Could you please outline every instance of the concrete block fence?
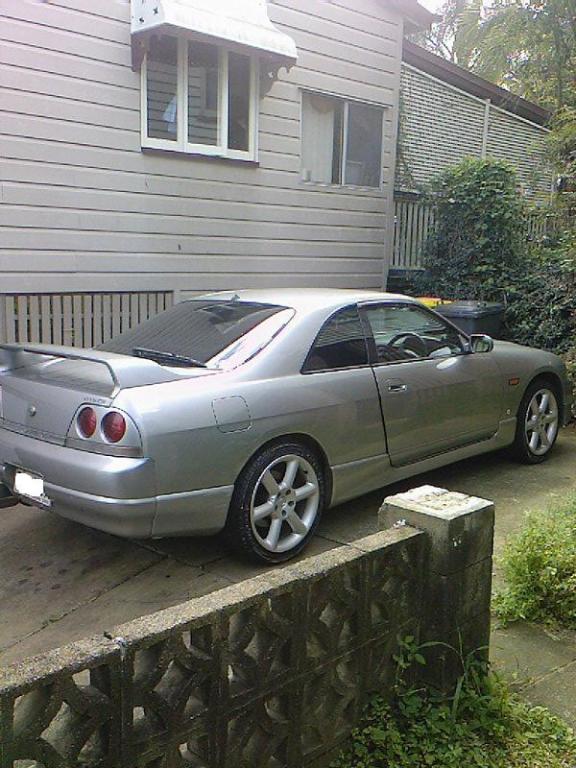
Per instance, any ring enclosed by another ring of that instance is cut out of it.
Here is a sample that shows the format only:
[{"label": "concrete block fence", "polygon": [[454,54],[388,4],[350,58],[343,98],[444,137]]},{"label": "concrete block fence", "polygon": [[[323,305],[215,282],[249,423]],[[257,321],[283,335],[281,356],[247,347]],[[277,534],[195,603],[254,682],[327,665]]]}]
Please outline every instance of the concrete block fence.
[{"label": "concrete block fence", "polygon": [[[393,657],[400,638],[409,634],[441,641],[458,634],[458,622],[474,628],[466,642],[472,649],[488,629],[489,592],[487,567],[477,565],[490,557],[493,510],[487,502],[463,504],[462,499],[445,499],[447,507],[461,506],[448,517],[424,512],[426,492],[419,496],[418,519],[409,519],[415,499],[407,499],[405,515],[399,495],[381,513],[386,530],[340,548],[113,629],[104,636],[89,639],[0,670],[0,768],[294,768],[326,766],[358,723],[363,708],[374,693],[392,695],[395,676]],[[439,683],[448,686],[459,672],[450,660],[439,659]],[[446,601],[446,610],[432,611],[429,600]],[[442,493],[426,491],[437,508]],[[454,557],[456,549],[467,554]]]}]

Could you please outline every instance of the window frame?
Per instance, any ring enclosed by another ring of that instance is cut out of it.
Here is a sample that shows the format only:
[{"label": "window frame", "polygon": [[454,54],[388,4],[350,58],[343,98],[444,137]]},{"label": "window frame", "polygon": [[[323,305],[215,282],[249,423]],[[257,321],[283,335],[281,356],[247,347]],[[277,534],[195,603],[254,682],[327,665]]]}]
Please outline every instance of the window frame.
[{"label": "window frame", "polygon": [[[381,301],[377,300],[359,303],[358,308],[367,341],[368,352],[371,366],[375,368],[397,365],[428,362],[437,364],[440,360],[462,357],[470,354],[468,347],[470,340],[469,336],[448,320],[424,306],[413,302],[391,301]],[[415,307],[424,313],[431,316],[460,337],[462,349],[460,353],[454,353],[441,357],[422,357],[408,358],[404,360],[379,361],[375,339],[367,314],[365,310],[371,308],[386,307]]]},{"label": "window frame", "polygon": [[[300,180],[301,184],[338,189],[345,188],[366,191],[374,193],[385,193],[385,184],[384,161],[386,138],[386,117],[390,109],[389,105],[363,100],[352,97],[340,95],[330,92],[308,88],[300,88]],[[342,147],[340,169],[340,182],[326,182],[302,179],[302,165],[304,154],[304,98],[305,94],[322,96],[340,103],[344,106],[342,118]],[[349,120],[349,113],[350,105],[357,105],[379,109],[382,113],[380,164],[380,176],[378,186],[355,185],[345,182],[346,161],[348,150]]]},{"label": "window frame", "polygon": [[[362,315],[360,306],[357,302],[337,309],[327,318],[323,321],[308,350],[300,369],[300,374],[308,376],[310,375],[331,373],[346,372],[353,370],[360,370],[372,367],[371,359],[372,352],[366,330],[366,322]],[[353,365],[336,368],[328,368],[312,370],[306,370],[307,363],[316,345],[317,340],[324,329],[335,317],[341,313],[352,309],[356,310],[363,334],[366,351],[366,363],[359,365]]]},{"label": "window frame", "polygon": [[[219,76],[218,81],[218,143],[214,145],[193,143],[188,141],[188,46],[195,41],[179,35],[165,35],[177,40],[177,132],[175,141],[148,137],[148,53],[145,54],[141,68],[141,148],[152,149],[195,155],[253,162],[257,162],[258,156],[260,82],[260,62],[257,56],[248,52],[241,52],[210,42],[218,51]],[[247,151],[230,149],[228,144],[229,88],[229,71],[228,62],[230,53],[240,53],[250,60],[249,132],[248,130],[249,145]]]}]

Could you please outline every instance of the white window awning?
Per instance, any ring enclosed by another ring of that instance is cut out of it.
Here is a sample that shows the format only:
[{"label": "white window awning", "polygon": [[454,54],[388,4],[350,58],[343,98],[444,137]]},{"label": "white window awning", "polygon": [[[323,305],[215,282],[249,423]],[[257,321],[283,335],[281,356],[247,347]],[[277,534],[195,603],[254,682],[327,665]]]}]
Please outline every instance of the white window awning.
[{"label": "white window awning", "polygon": [[248,48],[265,54],[294,62],[297,58],[297,50],[294,40],[287,34],[277,29],[269,19],[266,0],[131,0],[132,8],[131,30],[133,35],[148,33],[187,32],[197,36]]}]

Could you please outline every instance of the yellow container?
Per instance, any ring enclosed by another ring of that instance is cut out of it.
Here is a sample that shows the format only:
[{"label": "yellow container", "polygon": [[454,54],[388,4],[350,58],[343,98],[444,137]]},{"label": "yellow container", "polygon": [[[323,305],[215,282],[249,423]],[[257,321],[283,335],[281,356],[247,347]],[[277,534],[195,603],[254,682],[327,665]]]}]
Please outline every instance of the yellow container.
[{"label": "yellow container", "polygon": [[417,300],[424,304],[426,306],[430,308],[434,308],[441,304],[452,303],[451,301],[448,301],[438,297],[428,297],[417,297]]}]

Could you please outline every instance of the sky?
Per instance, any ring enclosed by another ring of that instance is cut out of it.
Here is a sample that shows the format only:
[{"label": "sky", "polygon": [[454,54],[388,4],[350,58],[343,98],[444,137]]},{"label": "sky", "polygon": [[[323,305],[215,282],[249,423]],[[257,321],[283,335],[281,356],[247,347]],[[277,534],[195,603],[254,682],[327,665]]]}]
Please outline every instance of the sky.
[{"label": "sky", "polygon": [[420,4],[427,8],[429,10],[435,12],[439,10],[443,3],[443,0],[419,0]]}]

